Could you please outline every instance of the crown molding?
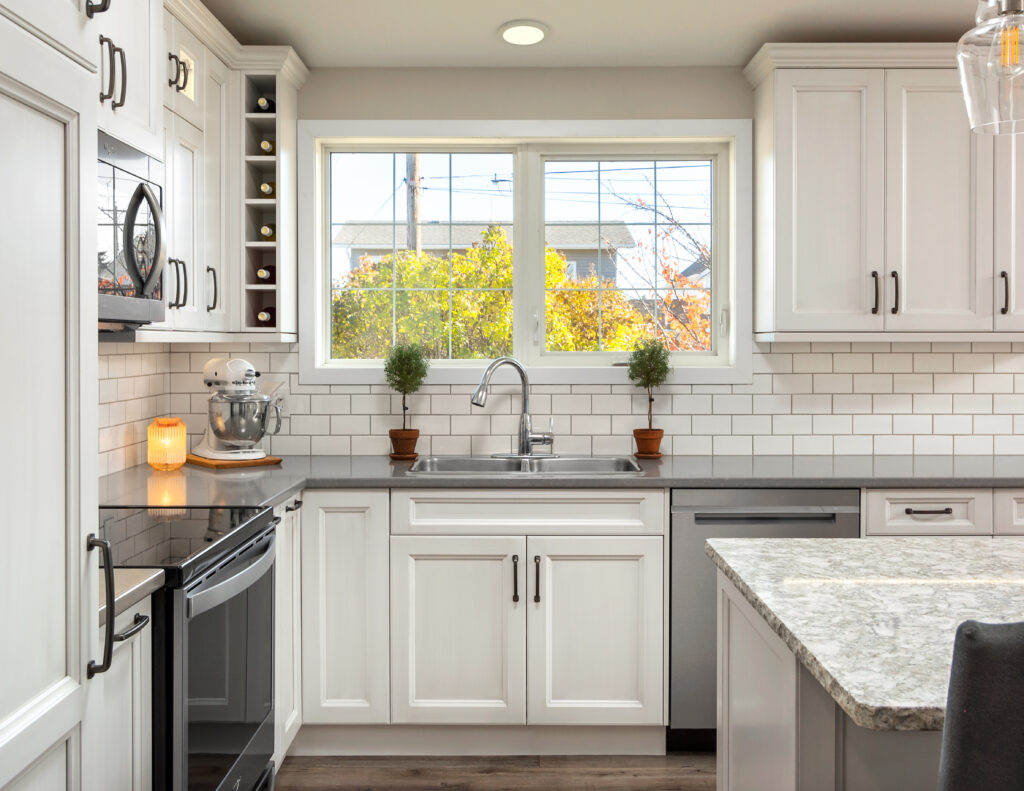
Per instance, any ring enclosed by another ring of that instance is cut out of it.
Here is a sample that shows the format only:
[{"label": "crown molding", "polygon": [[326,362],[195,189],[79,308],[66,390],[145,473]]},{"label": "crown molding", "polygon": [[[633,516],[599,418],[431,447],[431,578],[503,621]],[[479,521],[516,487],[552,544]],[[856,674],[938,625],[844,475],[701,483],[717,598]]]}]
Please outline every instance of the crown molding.
[{"label": "crown molding", "polygon": [[290,46],[260,46],[242,45],[199,0],[164,0],[164,7],[233,70],[246,71],[264,70],[278,74],[293,84],[297,90],[308,78],[309,70]]},{"label": "crown molding", "polygon": [[755,88],[768,77],[773,70],[783,68],[956,68],[956,43],[820,43],[804,44],[768,43],[763,45],[744,69],[744,74],[749,83]]}]

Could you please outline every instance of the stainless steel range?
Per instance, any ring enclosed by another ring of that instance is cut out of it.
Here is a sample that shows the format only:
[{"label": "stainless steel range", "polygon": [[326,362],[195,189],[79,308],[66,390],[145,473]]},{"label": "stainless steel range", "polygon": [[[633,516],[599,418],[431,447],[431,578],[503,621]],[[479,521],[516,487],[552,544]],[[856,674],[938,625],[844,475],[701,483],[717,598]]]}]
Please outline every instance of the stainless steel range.
[{"label": "stainless steel range", "polygon": [[276,520],[267,508],[206,508],[174,509],[141,507],[100,510],[100,536],[110,541],[114,567],[163,567],[167,583],[153,597],[154,791],[254,791],[273,788],[273,658],[274,636],[273,595]]}]

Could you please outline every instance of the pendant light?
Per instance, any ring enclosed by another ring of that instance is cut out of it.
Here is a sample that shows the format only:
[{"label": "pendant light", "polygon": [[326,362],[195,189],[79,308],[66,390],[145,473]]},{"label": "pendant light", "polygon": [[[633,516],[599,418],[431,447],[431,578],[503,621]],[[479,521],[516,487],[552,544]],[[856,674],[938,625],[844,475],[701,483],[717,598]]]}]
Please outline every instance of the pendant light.
[{"label": "pendant light", "polygon": [[979,4],[978,25],[963,36],[958,43],[957,61],[971,127],[978,134],[1014,134],[1024,132],[1024,0],[998,0],[993,3]]}]

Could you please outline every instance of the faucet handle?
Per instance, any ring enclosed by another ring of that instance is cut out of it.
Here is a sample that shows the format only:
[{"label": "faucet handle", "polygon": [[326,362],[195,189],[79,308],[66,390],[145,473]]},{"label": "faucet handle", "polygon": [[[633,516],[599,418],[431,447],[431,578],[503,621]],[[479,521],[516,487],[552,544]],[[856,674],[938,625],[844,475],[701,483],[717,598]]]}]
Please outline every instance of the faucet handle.
[{"label": "faucet handle", "polygon": [[553,430],[553,417],[549,417],[549,430],[546,432],[541,432],[531,433],[529,436],[531,446],[547,446],[553,450],[554,435]]}]

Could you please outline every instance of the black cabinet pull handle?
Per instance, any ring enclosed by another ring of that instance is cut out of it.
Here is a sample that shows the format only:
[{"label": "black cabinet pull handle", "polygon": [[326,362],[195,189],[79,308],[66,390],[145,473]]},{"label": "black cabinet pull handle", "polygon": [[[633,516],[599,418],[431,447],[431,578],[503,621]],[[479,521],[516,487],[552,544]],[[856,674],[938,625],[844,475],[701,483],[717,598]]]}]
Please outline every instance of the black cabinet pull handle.
[{"label": "black cabinet pull handle", "polygon": [[880,309],[880,283],[878,271],[872,271],[871,276],[873,280],[874,294],[874,299],[873,306],[871,310],[871,314],[878,314]]},{"label": "black cabinet pull handle", "polygon": [[900,287],[899,274],[896,270],[891,271],[891,276],[894,281],[894,303],[891,312],[893,315],[898,314],[900,306]]},{"label": "black cabinet pull handle", "polygon": [[149,616],[144,615],[141,613],[136,613],[133,621],[133,625],[123,632],[115,635],[112,638],[114,642],[122,642],[128,640],[143,629],[149,624],[150,620]]},{"label": "black cabinet pull handle", "polygon": [[187,63],[182,62],[182,72],[184,79],[181,85],[176,87],[176,92],[183,92],[187,89],[190,73],[190,69]]},{"label": "black cabinet pull handle", "polygon": [[540,563],[541,559],[539,555],[534,556],[535,570],[535,589],[534,602],[538,604],[541,600],[540,593]]},{"label": "black cabinet pull handle", "polygon": [[112,108],[116,109],[124,106],[126,99],[127,71],[126,56],[125,49],[115,46],[114,50],[117,54],[120,61],[121,69],[121,80],[119,98],[112,103]]},{"label": "black cabinet pull handle", "polygon": [[1004,302],[1000,312],[1004,315],[1009,312],[1010,294],[1009,277],[1007,271],[1000,271],[1000,277],[1002,278],[1004,289]]},{"label": "black cabinet pull handle", "polygon": [[519,556],[516,554],[512,556],[513,570],[513,591],[512,602],[519,603],[518,584],[518,570]]},{"label": "black cabinet pull handle", "polygon": [[292,512],[300,510],[302,508],[303,502],[302,500],[295,500],[292,505],[286,506],[285,511],[288,512]]},{"label": "black cabinet pull handle", "polygon": [[102,0],[97,3],[91,2],[87,2],[85,11],[88,18],[93,18],[95,14],[105,12],[109,10],[111,0]]},{"label": "black cabinet pull handle", "polygon": [[106,672],[110,668],[114,641],[114,612],[115,606],[114,583],[114,572],[110,540],[98,538],[95,534],[89,534],[86,547],[90,551],[97,548],[101,550],[104,576],[106,617],[104,638],[103,659],[99,664],[94,660],[90,660],[87,666],[87,678],[91,678],[100,673]]},{"label": "black cabinet pull handle", "polygon": [[940,509],[922,510],[908,507],[904,510],[906,515],[951,515],[953,511],[952,507],[947,507]]},{"label": "black cabinet pull handle", "polygon": [[102,48],[106,46],[109,59],[107,90],[101,92],[99,97],[101,104],[108,100],[113,98],[115,88],[114,57],[115,47],[112,40],[106,36],[100,35],[99,40]]},{"label": "black cabinet pull handle", "polygon": [[179,308],[183,304],[181,301],[181,272],[178,266],[181,262],[175,258],[167,258],[168,262],[174,266],[175,278],[175,295],[173,300],[168,303],[168,308]]},{"label": "black cabinet pull handle", "polygon": [[188,296],[189,282],[188,278],[187,265],[184,260],[178,259],[178,262],[181,266],[184,285],[183,291],[183,295],[181,303],[181,307],[187,306],[188,300]]},{"label": "black cabinet pull handle", "polygon": [[206,269],[208,273],[212,274],[213,278],[213,302],[206,308],[208,312],[213,310],[217,307],[218,299],[218,281],[216,269],[208,265]]},{"label": "black cabinet pull handle", "polygon": [[168,60],[175,65],[175,73],[173,78],[168,80],[168,86],[175,87],[180,80],[182,65],[181,60],[174,53],[168,53]]}]

